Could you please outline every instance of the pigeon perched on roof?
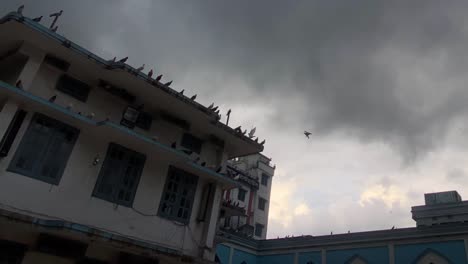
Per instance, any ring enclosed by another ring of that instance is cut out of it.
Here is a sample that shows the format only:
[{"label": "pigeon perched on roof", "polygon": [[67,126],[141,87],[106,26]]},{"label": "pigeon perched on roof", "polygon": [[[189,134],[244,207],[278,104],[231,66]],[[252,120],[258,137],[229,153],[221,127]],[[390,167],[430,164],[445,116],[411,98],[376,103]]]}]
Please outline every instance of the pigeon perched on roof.
[{"label": "pigeon perched on roof", "polygon": [[40,22],[43,17],[44,16],[40,16],[40,17],[33,18],[32,21],[36,22]]},{"label": "pigeon perched on roof", "polygon": [[158,75],[155,79],[156,81],[160,81],[161,80],[163,75],[161,74],[162,75]]},{"label": "pigeon perched on roof", "polygon": [[22,15],[23,11],[25,6],[23,5],[22,5],[17,9],[17,13],[21,15]]},{"label": "pigeon perched on roof", "polygon": [[124,57],[126,58],[123,58],[117,62],[124,63],[128,60],[128,57]]},{"label": "pigeon perched on roof", "polygon": [[190,98],[192,101],[196,99],[197,95],[196,93],[195,95]]},{"label": "pigeon perched on roof", "polygon": [[148,72],[147,76],[150,78],[151,78],[153,74],[153,70],[152,69]]},{"label": "pigeon perched on roof", "polygon": [[170,86],[171,85],[173,81],[172,80],[164,84],[166,86]]}]

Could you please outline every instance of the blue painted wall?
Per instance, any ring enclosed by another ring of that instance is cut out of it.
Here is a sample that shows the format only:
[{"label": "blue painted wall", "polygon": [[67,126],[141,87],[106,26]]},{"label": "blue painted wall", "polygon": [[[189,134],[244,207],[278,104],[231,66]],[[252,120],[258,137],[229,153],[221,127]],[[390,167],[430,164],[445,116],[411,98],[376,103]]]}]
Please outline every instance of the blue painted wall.
[{"label": "blue painted wall", "polygon": [[298,260],[298,264],[305,264],[310,261],[311,261],[315,264],[321,264],[321,253],[320,251],[317,251],[313,252],[303,252],[299,253]]},{"label": "blue painted wall", "polygon": [[370,264],[388,264],[389,256],[387,247],[374,247],[372,248],[358,248],[338,250],[333,250],[327,251],[326,256],[327,263],[345,263],[354,256],[358,255],[364,259]]},{"label": "blue painted wall", "polygon": [[263,256],[258,256],[257,261],[258,259],[257,264],[293,264],[294,262],[294,253],[290,253],[292,254],[279,254]]},{"label": "blue painted wall", "polygon": [[228,264],[229,262],[230,247],[220,244],[218,244],[216,249],[216,253],[218,257],[221,262],[221,264]]},{"label": "blue painted wall", "polygon": [[256,264],[257,262],[257,256],[241,250],[234,249],[232,264],[241,264],[244,260],[246,263],[247,264]]},{"label": "blue painted wall", "polygon": [[422,253],[428,249],[431,249],[446,257],[448,259],[453,263],[460,264],[467,264],[465,251],[464,247],[464,243],[461,239],[460,241],[452,241],[432,243],[427,243],[404,245],[395,245],[395,262],[399,264],[412,264]]}]

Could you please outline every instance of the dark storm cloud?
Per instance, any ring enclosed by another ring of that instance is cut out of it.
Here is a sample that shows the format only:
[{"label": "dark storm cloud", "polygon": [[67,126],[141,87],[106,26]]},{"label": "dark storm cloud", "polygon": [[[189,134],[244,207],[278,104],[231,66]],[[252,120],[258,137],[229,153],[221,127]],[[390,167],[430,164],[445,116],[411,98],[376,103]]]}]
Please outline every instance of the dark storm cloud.
[{"label": "dark storm cloud", "polygon": [[[137,64],[154,62],[177,82],[177,76],[195,74],[202,69],[215,75],[241,77],[251,89],[245,96],[245,100],[262,100],[261,96],[272,99],[281,109],[272,121],[284,126],[284,120],[314,128],[315,133],[345,132],[365,141],[384,141],[400,149],[406,158],[412,158],[438,145],[455,119],[467,113],[468,90],[464,86],[467,80],[468,62],[466,54],[468,22],[463,12],[468,6],[465,1],[298,1],[249,1],[245,0],[233,1],[204,0],[200,1],[104,1],[25,1],[27,14],[46,14],[63,8],[65,12],[60,31],[102,55],[131,56],[131,62]],[[308,103],[303,112],[288,112],[288,106],[280,105],[282,95],[299,95]],[[233,93],[214,86],[208,79],[206,85],[201,86],[206,92]],[[13,9],[20,3],[16,1],[10,1],[0,9]]]}]

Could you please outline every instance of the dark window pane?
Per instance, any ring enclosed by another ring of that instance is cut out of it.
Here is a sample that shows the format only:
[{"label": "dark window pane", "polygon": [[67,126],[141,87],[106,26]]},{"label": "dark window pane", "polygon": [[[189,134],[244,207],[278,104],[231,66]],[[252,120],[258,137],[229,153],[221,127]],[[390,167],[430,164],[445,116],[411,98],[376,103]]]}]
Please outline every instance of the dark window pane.
[{"label": "dark window pane", "polygon": [[261,180],[261,184],[265,186],[269,185],[268,184],[268,182],[269,176],[264,173],[262,173]]},{"label": "dark window pane", "polygon": [[171,166],[169,169],[168,175],[162,196],[163,198],[160,205],[158,213],[159,216],[178,221],[182,223],[187,224],[190,219],[191,212],[198,179],[198,177],[196,176]]},{"label": "dark window pane", "polygon": [[265,210],[266,204],[266,200],[262,198],[259,198],[258,203],[258,208],[261,210]]},{"label": "dark window pane", "polygon": [[60,180],[74,145],[79,133],[79,130],[61,122],[40,114],[35,114],[12,160],[8,169],[10,171],[22,174],[26,176],[39,179],[52,184],[58,184]]},{"label": "dark window pane", "polygon": [[142,154],[126,148],[112,142],[109,147],[97,181],[93,196],[115,203],[126,206],[132,206],[139,180],[142,173],[146,158],[146,156]]},{"label": "dark window pane", "polygon": [[246,191],[243,189],[238,189],[238,200],[242,201],[246,201],[245,200]]},{"label": "dark window pane", "polygon": [[259,237],[263,236],[262,235],[264,226],[262,224],[258,224],[258,222],[255,226],[255,235]]},{"label": "dark window pane", "polygon": [[183,136],[181,144],[181,146],[190,150],[191,150],[196,153],[200,154],[202,145],[202,140],[188,133],[185,133]]},{"label": "dark window pane", "polygon": [[87,100],[90,90],[90,86],[78,80],[67,75],[62,75],[57,84],[56,88],[60,91],[69,95],[79,100],[84,102]]}]

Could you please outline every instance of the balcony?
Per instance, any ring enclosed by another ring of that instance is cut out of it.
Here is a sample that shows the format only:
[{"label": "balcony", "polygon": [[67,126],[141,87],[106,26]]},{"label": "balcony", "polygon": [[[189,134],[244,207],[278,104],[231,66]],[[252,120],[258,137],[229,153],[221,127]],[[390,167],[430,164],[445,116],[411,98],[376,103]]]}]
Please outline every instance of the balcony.
[{"label": "balcony", "polygon": [[227,175],[231,178],[245,185],[247,185],[256,190],[260,189],[259,188],[259,181],[258,177],[255,177],[246,172],[239,169],[233,166],[229,165],[227,165],[226,170]]},{"label": "balcony", "polygon": [[127,143],[139,150],[143,150],[152,154],[157,155],[163,159],[171,161],[172,164],[191,173],[214,180],[221,182],[224,188],[231,188],[239,185],[235,180],[215,171],[218,168],[208,168],[195,163],[191,157],[182,151],[171,147],[149,137],[115,123],[109,120],[95,121],[92,117],[79,114],[68,108],[51,102],[45,99],[1,81],[0,82],[0,101],[5,100],[11,100],[17,103],[21,107],[29,111],[40,112],[50,116],[64,121],[73,126],[74,126],[87,133],[93,133],[97,137],[102,138],[108,141],[118,141]]}]

